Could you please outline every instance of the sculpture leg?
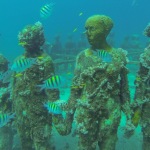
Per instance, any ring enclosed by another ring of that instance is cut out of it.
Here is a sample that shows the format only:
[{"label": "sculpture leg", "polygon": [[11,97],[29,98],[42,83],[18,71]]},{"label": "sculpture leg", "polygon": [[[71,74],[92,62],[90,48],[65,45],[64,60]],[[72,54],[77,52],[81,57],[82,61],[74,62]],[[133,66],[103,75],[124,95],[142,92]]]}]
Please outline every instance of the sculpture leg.
[{"label": "sculpture leg", "polygon": [[115,131],[116,132],[111,132],[106,136],[108,137],[104,137],[101,142],[98,143],[99,146],[101,150],[115,150],[115,148],[117,140],[117,132]]},{"label": "sculpture leg", "polygon": [[76,117],[77,126],[77,130],[79,137],[78,146],[78,150],[96,150],[96,147],[98,143],[97,137],[99,125],[98,126],[97,116],[93,117],[93,114],[90,113],[89,110],[83,108],[76,110],[76,114],[79,114]]},{"label": "sculpture leg", "polygon": [[143,147],[142,145],[143,149],[144,150],[149,150],[150,148],[150,129],[148,124],[145,128],[144,126],[142,130],[143,132]]}]

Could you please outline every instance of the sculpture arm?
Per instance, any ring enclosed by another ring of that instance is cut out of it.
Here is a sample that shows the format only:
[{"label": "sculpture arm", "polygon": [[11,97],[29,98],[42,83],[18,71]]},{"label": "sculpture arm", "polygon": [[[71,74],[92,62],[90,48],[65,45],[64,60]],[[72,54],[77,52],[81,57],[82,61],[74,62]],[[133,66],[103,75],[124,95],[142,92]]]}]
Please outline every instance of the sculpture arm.
[{"label": "sculpture arm", "polygon": [[130,95],[128,83],[128,76],[127,78],[128,71],[126,67],[124,67],[121,69],[120,78],[121,76],[120,85],[120,92],[121,106],[122,110],[125,114],[127,118],[128,119],[132,118],[131,117],[132,112],[130,106]]},{"label": "sculpture arm", "polygon": [[55,125],[55,127],[59,133],[59,134],[63,135],[67,135],[71,133],[72,125],[74,117],[74,115],[76,108],[76,103],[78,98],[80,97],[82,90],[81,86],[80,86],[78,81],[77,80],[79,79],[78,62],[78,56],[76,62],[75,74],[72,82],[70,96],[66,109],[64,110],[66,113],[66,117],[65,115],[64,119],[62,115],[56,116],[58,117],[54,116],[53,119],[53,121]]}]

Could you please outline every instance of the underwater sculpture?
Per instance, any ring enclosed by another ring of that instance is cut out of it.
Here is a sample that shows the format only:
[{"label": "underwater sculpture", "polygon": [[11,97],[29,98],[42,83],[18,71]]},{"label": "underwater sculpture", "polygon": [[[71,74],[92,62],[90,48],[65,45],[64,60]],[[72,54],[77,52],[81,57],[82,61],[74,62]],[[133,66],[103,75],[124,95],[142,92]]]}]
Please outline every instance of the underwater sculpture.
[{"label": "underwater sculpture", "polygon": [[107,16],[103,15],[95,15],[88,18],[85,24],[86,34],[91,47],[86,49],[80,53],[77,57],[76,62],[75,74],[71,88],[71,94],[68,103],[68,107],[66,119],[66,126],[62,123],[60,127],[60,120],[58,120],[58,126],[56,126],[60,134],[64,135],[71,133],[71,126],[74,118],[76,125],[78,136],[79,136],[78,147],[79,150],[95,150],[98,143],[101,150],[115,150],[115,144],[117,140],[117,129],[119,125],[121,116],[121,109],[126,113],[127,119],[130,119],[131,111],[130,113],[129,99],[130,101],[129,93],[127,76],[128,70],[125,65],[127,64],[126,51],[119,49],[115,49],[107,43],[106,38],[113,26],[113,20]]},{"label": "underwater sculpture", "polygon": [[36,22],[34,26],[30,25],[26,26],[18,35],[19,45],[23,46],[25,49],[25,53],[26,57],[34,57],[35,54],[35,57],[39,56],[42,52],[41,48],[40,47],[44,44],[45,40],[42,26],[40,22]]},{"label": "underwater sculpture", "polygon": [[150,37],[150,23],[149,23],[144,30],[144,35],[148,37]]},{"label": "underwater sculpture", "polygon": [[[52,150],[52,143],[50,142],[52,126],[52,114],[48,114],[48,112],[44,106],[44,103],[48,101],[53,101],[59,98],[59,91],[55,89],[53,90],[41,90],[36,86],[46,79],[54,75],[54,69],[51,57],[44,53],[41,48],[45,40],[44,37],[43,27],[41,23],[38,22],[33,25],[27,26],[18,34],[19,44],[23,46],[26,52],[21,56],[16,59],[19,60],[22,58],[28,59],[29,58],[36,58],[36,62],[22,72],[21,71],[22,76],[18,76],[13,79],[12,92],[13,101],[13,105],[16,115],[15,120],[20,138],[21,142],[22,150],[33,150],[31,149],[40,150]],[[25,67],[23,66],[27,64],[25,62],[29,65],[27,61],[20,61],[20,67]],[[16,69],[17,70],[19,64],[17,64]]]},{"label": "underwater sculpture", "polygon": [[[11,124],[7,124],[9,120],[9,119],[7,120],[6,116],[10,117],[9,116],[9,114],[12,114],[12,102],[10,96],[10,90],[9,83],[3,83],[3,78],[4,78],[2,75],[2,79],[0,81],[0,150],[12,150],[13,144],[13,140],[14,132],[11,126]],[[9,63],[7,59],[1,54],[0,55],[0,72],[3,73],[7,71],[8,67],[8,63]]]},{"label": "underwater sculpture", "polygon": [[[136,89],[135,94],[135,100],[133,104],[132,105],[134,113],[133,118],[132,116],[132,121],[135,126],[137,126],[140,121],[141,127],[142,125],[143,139],[143,150],[149,150],[150,148],[150,110],[150,45],[149,45],[140,56],[140,66],[135,82]],[[144,32],[146,36],[150,37],[150,25],[149,25],[145,28]]]},{"label": "underwater sculpture", "polygon": [[56,35],[54,38],[54,40],[51,46],[50,53],[49,53],[51,56],[53,60],[54,58],[54,60],[60,57],[57,55],[62,55],[64,52],[62,46],[61,39],[60,35]]}]

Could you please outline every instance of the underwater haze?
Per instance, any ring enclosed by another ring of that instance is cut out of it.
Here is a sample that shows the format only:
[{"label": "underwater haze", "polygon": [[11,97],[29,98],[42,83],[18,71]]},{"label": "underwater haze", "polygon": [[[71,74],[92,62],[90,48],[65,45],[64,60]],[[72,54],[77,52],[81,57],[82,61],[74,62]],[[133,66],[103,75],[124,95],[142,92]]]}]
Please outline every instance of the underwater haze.
[{"label": "underwater haze", "polygon": [[[150,42],[147,37],[143,34],[144,29],[149,22],[150,24],[150,0],[0,0],[0,54],[7,58],[10,64],[19,56],[24,53],[23,42],[19,45],[18,34],[28,25],[34,25],[37,21],[39,26],[42,24],[44,29],[44,34],[47,45],[44,45],[46,49],[52,48],[54,42],[57,37],[60,37],[60,41],[64,50],[68,40],[72,40],[76,45],[85,31],[85,22],[88,17],[98,14],[108,16],[113,19],[114,25],[107,39],[109,44],[116,48],[122,48],[128,51],[128,58],[133,64],[126,65],[130,71],[128,75],[131,100],[133,102],[135,91],[135,86],[134,82],[136,79],[136,74],[139,68],[139,56],[144,50]],[[54,57],[54,64],[59,65],[55,68],[56,74],[61,75],[45,79],[35,86],[42,93],[46,89],[54,89],[58,88],[60,91],[60,99],[62,99],[66,102],[49,103],[45,103],[45,107],[48,109],[49,113],[58,114],[62,114],[62,112],[56,104],[65,105],[70,95],[70,87],[73,76],[76,56],[77,56],[77,52],[69,54],[63,51],[60,56],[58,51],[57,57]],[[118,132],[118,140],[116,146],[116,150],[142,150],[143,137],[140,124],[135,130],[135,134],[128,139],[123,136],[126,120],[126,115],[122,112],[122,116]],[[54,127],[51,135],[54,148],[53,150],[77,150],[78,139],[75,127],[75,122],[73,122],[73,129],[70,135],[64,136],[60,136]],[[22,72],[29,68],[33,65],[38,66],[37,64],[44,58],[36,58],[33,63],[28,59],[21,59],[14,63],[17,70],[10,69],[17,72],[15,79],[20,80],[17,78],[28,78]],[[13,130],[15,130],[14,141],[10,144],[14,145],[12,150],[20,150],[20,139],[13,125]],[[6,116],[0,129],[1,134],[1,127],[7,125],[15,120],[15,113],[13,113],[13,117],[8,113]],[[10,79],[5,83],[11,82],[12,72],[5,72],[4,75],[0,72],[0,82]],[[64,62],[68,60],[73,63],[65,70],[64,70],[59,57],[63,54],[66,55]],[[90,46],[86,38],[84,37],[86,48]],[[26,111],[23,110],[21,116],[27,116]],[[65,82],[65,86],[62,87],[58,84]],[[0,98],[3,92],[0,85]],[[23,70],[19,72],[18,65]],[[43,72],[45,65],[44,67],[39,67]],[[0,135],[0,144],[3,140]],[[45,50],[48,55],[50,53]],[[67,59],[70,55],[71,59]],[[127,39],[131,39],[128,42]],[[9,90],[13,87],[9,87]]]},{"label": "underwater haze", "polygon": [[[141,40],[145,42],[145,39],[142,33],[144,28],[148,23],[150,18],[148,14],[149,14],[149,10],[150,0],[75,0],[77,1],[69,0],[52,0],[54,1],[48,0],[15,0],[11,1],[1,0],[0,3],[0,16],[1,20],[0,37],[0,52],[10,59],[12,60],[17,56],[23,52],[21,46],[18,46],[18,41],[17,36],[20,30],[25,26],[29,24],[33,24],[38,21],[42,22],[44,26],[45,34],[47,41],[51,42],[56,34],[61,34],[65,42],[66,37],[70,34],[77,38],[85,30],[84,27],[85,20],[90,16],[96,14],[104,14],[109,16],[114,20],[114,25],[113,32],[115,32],[116,43],[118,47],[126,35],[137,34],[141,37]],[[40,10],[43,5],[53,2],[55,4],[52,11],[50,16],[45,19],[40,17]],[[72,31],[77,27],[77,32]],[[80,13],[84,13],[80,16],[79,15]]]}]

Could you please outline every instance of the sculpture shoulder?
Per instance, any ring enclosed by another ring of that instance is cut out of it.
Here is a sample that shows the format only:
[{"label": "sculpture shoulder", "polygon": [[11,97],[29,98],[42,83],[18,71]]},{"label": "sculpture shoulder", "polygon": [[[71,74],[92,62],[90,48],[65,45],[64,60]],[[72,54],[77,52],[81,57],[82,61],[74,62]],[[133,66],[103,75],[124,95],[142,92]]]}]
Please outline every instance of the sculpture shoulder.
[{"label": "sculpture shoulder", "polygon": [[[42,60],[42,59],[46,61],[52,61],[52,58],[48,55],[46,53],[42,53],[42,54],[36,57],[32,57],[34,58],[37,58],[38,60]],[[15,58],[14,61],[25,58],[31,58],[31,57],[27,57],[23,54],[24,55],[21,55]]]},{"label": "sculpture shoulder", "polygon": [[76,60],[78,61],[82,60],[81,61],[85,58],[88,53],[89,49],[86,49],[82,51],[77,55]]},{"label": "sculpture shoulder", "polygon": [[48,55],[45,53],[44,53],[40,56],[36,58],[43,60],[43,62],[52,62],[52,58]]},{"label": "sculpture shoulder", "polygon": [[127,51],[121,48],[113,48],[111,52],[113,54],[119,55],[121,56],[125,56],[129,53]]},{"label": "sculpture shoulder", "polygon": [[77,56],[77,58],[81,57],[81,56],[85,55],[85,51],[87,50],[84,50],[80,52]]},{"label": "sculpture shoulder", "polygon": [[111,53],[113,57],[114,61],[119,62],[124,62],[122,63],[126,64],[128,63],[128,59],[127,56],[128,52],[125,50],[121,48],[117,48],[119,49],[113,49],[111,52]]},{"label": "sculpture shoulder", "polygon": [[144,52],[140,55],[140,64],[146,68],[150,69],[150,47],[146,47],[148,48],[145,48]]}]

